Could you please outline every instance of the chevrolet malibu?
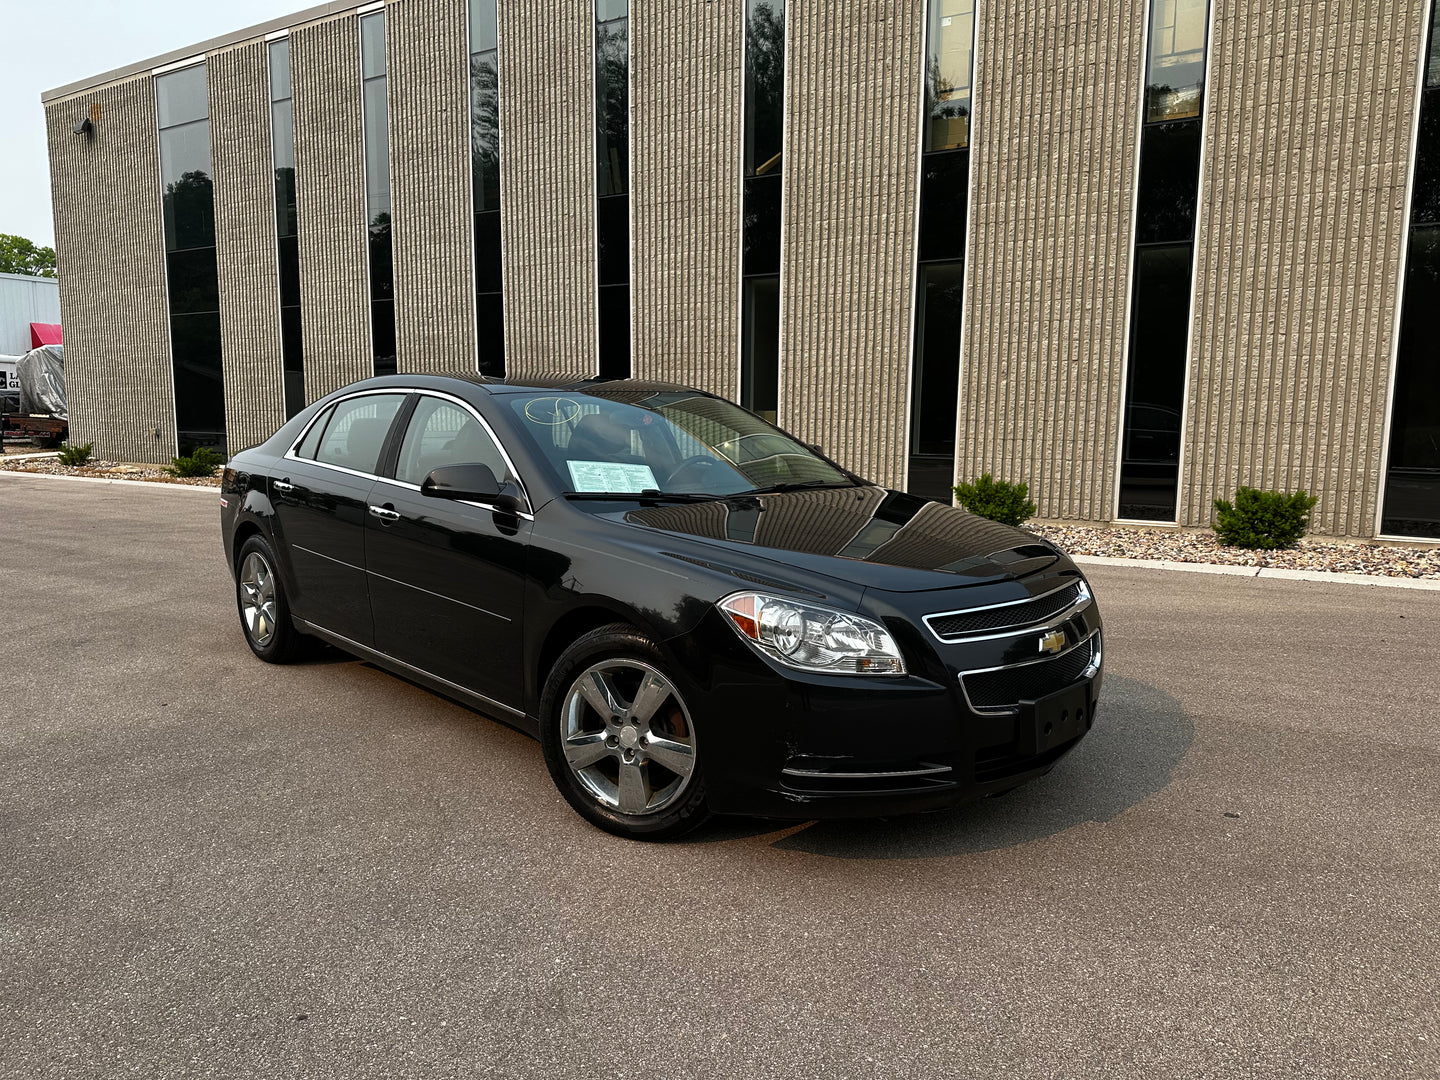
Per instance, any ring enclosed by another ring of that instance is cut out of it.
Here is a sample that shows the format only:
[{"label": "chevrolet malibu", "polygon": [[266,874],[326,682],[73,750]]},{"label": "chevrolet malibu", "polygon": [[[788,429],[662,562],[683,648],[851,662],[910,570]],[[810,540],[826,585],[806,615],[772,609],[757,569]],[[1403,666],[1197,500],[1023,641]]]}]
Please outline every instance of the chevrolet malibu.
[{"label": "chevrolet malibu", "polygon": [[220,523],[246,642],[261,661],[286,662],[317,638],[538,736],[551,777],[572,808],[600,828],[637,839],[674,838],[716,812],[803,820],[927,811],[1003,792],[1049,771],[1092,727],[1102,676],[1102,620],[1086,578],[1066,556],[1036,535],[865,481],[750,412],[700,390],[637,380],[536,381],[408,375],[363,380],[308,406],[263,444],[233,456],[223,475]]}]

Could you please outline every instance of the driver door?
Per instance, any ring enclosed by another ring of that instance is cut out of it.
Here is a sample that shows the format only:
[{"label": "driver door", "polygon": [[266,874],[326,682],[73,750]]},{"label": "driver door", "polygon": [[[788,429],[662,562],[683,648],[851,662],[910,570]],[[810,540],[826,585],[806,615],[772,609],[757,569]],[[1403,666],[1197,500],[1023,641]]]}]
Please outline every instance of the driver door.
[{"label": "driver door", "polygon": [[366,528],[366,567],[377,648],[400,661],[514,709],[523,709],[522,642],[525,557],[532,525],[527,515],[502,512],[490,506],[422,495],[420,485],[431,470],[444,465],[479,463],[488,465],[499,479],[510,471],[492,435],[472,410],[452,399],[425,394],[419,398],[402,438],[393,477],[381,477],[370,492]]}]

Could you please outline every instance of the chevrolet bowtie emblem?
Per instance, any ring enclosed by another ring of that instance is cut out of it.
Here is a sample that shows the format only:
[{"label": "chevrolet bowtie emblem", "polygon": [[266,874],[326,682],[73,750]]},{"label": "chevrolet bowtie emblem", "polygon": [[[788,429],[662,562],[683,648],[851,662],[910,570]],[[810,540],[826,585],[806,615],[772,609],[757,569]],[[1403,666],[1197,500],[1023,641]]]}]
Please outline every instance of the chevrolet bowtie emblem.
[{"label": "chevrolet bowtie emblem", "polygon": [[1039,638],[1039,652],[1044,653],[1058,653],[1065,647],[1066,639],[1064,632],[1060,630],[1055,630]]}]

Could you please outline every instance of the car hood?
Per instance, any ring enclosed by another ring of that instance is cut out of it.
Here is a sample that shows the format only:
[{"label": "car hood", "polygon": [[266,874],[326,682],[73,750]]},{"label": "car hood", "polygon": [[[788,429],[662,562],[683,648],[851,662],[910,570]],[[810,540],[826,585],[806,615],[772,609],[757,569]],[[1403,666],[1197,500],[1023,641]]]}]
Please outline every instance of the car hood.
[{"label": "car hood", "polygon": [[645,506],[616,515],[627,525],[653,532],[652,545],[663,550],[665,535],[695,540],[777,564],[793,566],[866,588],[905,593],[1008,581],[1042,570],[1057,561],[1057,551],[1034,535],[940,503],[877,487],[865,486],[732,497],[724,500]]}]

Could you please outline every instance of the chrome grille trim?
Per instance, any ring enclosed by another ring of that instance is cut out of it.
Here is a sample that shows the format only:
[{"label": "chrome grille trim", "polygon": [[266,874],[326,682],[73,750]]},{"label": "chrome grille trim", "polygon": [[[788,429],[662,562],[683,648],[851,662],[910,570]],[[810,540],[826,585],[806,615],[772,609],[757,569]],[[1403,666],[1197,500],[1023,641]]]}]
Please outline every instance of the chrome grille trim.
[{"label": "chrome grille trim", "polygon": [[1082,648],[1090,648],[1091,656],[1085,668],[1071,685],[1095,676],[1102,665],[1103,643],[1100,629],[1096,630],[1059,654],[1010,664],[986,668],[965,670],[958,673],[957,680],[968,708],[977,714],[993,716],[1017,714],[1018,703],[1002,706],[976,706],[971,699],[965,677],[1004,671],[1013,671],[1040,664],[1054,664]]},{"label": "chrome grille trim", "polygon": [[[1001,603],[932,613],[921,617],[927,628],[936,639],[947,644],[1000,639],[1052,628],[1067,620],[1075,613],[1092,602],[1093,594],[1084,579],[1075,579],[1039,595]],[[963,633],[946,636],[937,631],[932,621],[955,616],[1031,604],[1072,588],[1079,590],[1075,601],[1059,611],[1042,618],[1014,624],[1004,629],[981,633]]]}]

